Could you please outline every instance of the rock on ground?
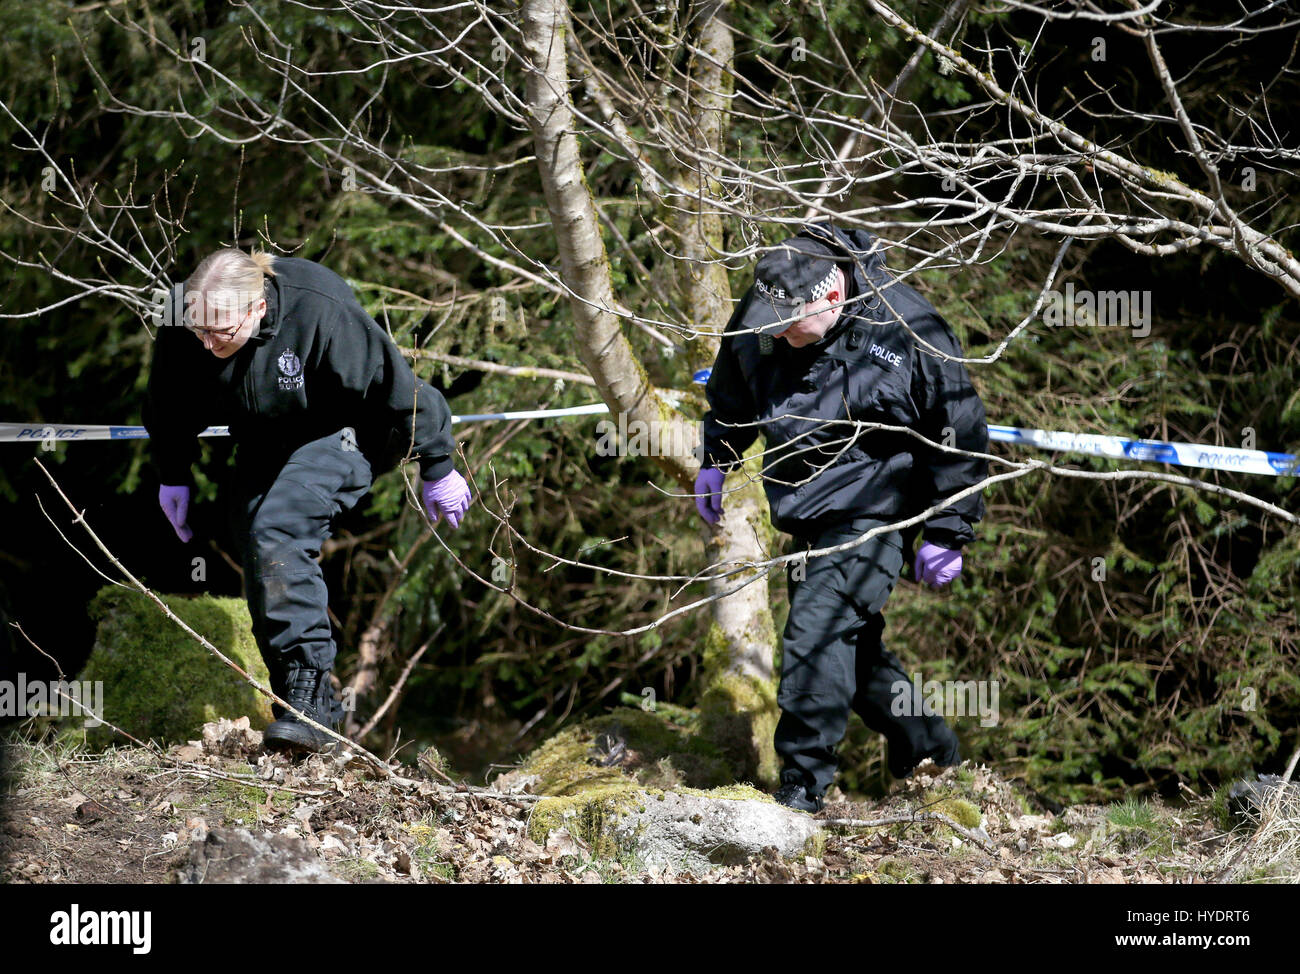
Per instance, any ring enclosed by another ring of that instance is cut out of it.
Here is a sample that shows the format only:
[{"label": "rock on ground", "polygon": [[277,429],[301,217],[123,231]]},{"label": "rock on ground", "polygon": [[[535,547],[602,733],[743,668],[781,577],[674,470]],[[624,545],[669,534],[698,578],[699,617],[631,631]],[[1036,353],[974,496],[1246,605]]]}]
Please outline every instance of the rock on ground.
[{"label": "rock on ground", "polygon": [[629,847],[649,867],[699,868],[711,864],[734,865],[770,846],[786,857],[802,853],[808,840],[820,830],[818,824],[810,815],[770,802],[741,799],[720,799],[675,792],[641,793],[639,804],[632,806],[610,825],[611,836],[623,847]]},{"label": "rock on ground", "polygon": [[318,857],[301,839],[284,834],[256,837],[244,829],[217,828],[210,831],[205,838],[192,843],[188,861],[177,870],[176,880],[183,884],[258,884],[277,883],[342,884],[346,882],[331,874]]}]

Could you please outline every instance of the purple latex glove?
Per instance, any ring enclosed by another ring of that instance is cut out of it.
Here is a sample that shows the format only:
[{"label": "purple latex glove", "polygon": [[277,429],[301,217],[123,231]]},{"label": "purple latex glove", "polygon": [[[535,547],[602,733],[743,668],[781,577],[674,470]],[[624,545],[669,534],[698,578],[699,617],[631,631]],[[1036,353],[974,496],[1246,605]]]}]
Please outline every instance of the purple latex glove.
[{"label": "purple latex glove", "polygon": [[182,542],[189,542],[192,538],[192,532],[187,525],[187,517],[190,498],[190,487],[182,485],[176,486],[160,485],[159,494],[159,502],[165,515]]},{"label": "purple latex glove", "polygon": [[929,542],[924,542],[917,553],[914,568],[915,577],[919,583],[928,583],[936,587],[945,585],[957,578],[962,571],[962,556],[960,550],[950,550]]},{"label": "purple latex glove", "polygon": [[710,524],[716,524],[722,513],[722,501],[721,492],[724,480],[723,472],[715,468],[702,468],[697,476],[694,486],[695,500],[698,512],[703,519]]},{"label": "purple latex glove", "polygon": [[962,551],[953,551],[926,541],[917,552],[917,562],[913,567],[918,584],[929,583],[937,588],[941,585],[946,585],[962,573]]},{"label": "purple latex glove", "polygon": [[462,476],[454,469],[437,481],[424,481],[422,492],[424,504],[431,519],[435,525],[444,514],[452,528],[457,529],[462,518],[472,499],[469,486]]}]

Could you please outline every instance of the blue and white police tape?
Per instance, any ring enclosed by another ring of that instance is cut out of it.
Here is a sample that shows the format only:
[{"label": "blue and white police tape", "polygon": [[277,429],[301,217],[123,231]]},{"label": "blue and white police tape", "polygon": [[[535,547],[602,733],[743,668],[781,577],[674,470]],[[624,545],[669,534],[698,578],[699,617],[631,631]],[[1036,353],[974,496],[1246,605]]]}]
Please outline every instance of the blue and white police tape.
[{"label": "blue and white police tape", "polygon": [[[0,423],[0,443],[25,441],[36,443],[102,440],[147,439],[149,435],[144,426],[29,424]],[[609,412],[604,402],[574,407],[452,416],[452,423],[504,420],[520,420],[564,416],[593,415]],[[197,435],[205,437],[229,436],[228,426],[213,426],[205,429]]]},{"label": "blue and white police tape", "polygon": [[[33,424],[0,423],[0,442],[28,442],[40,444],[51,442],[66,442],[98,440],[147,439],[148,434],[144,426]],[[206,428],[199,436],[222,436],[229,435],[227,426]]]},{"label": "blue and white police tape", "polygon": [[1083,453],[1116,459],[1163,463],[1180,466],[1276,476],[1297,475],[1300,459],[1296,455],[1213,445],[1124,438],[1110,435],[1074,433],[989,425],[989,440],[1030,445],[1044,450]]},{"label": "blue and white police tape", "polygon": [[[1300,457],[1290,454],[1212,445],[1126,438],[1112,435],[1076,433],[989,425],[989,439],[993,441],[1027,445],[1048,451],[1083,453],[1119,460],[1163,463],[1177,466],[1274,476],[1297,475],[1300,471]],[[142,439],[149,436],[144,426],[28,424],[0,424],[0,442],[27,442],[40,444],[96,440]],[[603,414],[610,411],[604,403],[593,403],[584,406],[453,416],[452,423],[512,420]],[[199,436],[229,436],[228,426],[206,428]]]}]

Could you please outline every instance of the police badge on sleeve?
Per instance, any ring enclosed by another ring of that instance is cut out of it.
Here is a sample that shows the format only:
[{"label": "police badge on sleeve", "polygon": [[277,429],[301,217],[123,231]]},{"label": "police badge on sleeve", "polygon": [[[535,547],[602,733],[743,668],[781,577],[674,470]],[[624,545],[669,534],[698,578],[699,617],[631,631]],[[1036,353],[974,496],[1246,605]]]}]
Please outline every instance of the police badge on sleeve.
[{"label": "police badge on sleeve", "polygon": [[295,390],[303,387],[304,381],[301,362],[296,354],[291,350],[286,350],[279,356],[277,363],[280,373],[278,377],[278,386],[280,390]]}]

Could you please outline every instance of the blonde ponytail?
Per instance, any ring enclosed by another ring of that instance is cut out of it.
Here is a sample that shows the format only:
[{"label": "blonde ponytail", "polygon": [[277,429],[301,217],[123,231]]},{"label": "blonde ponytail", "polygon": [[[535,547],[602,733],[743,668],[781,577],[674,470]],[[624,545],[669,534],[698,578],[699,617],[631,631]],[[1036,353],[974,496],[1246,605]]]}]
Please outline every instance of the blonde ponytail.
[{"label": "blonde ponytail", "polygon": [[230,308],[241,313],[248,310],[258,300],[263,297],[266,277],[275,275],[274,266],[275,256],[263,251],[254,251],[250,254],[236,248],[222,248],[205,257],[186,281],[187,304],[200,300],[214,307]]}]

